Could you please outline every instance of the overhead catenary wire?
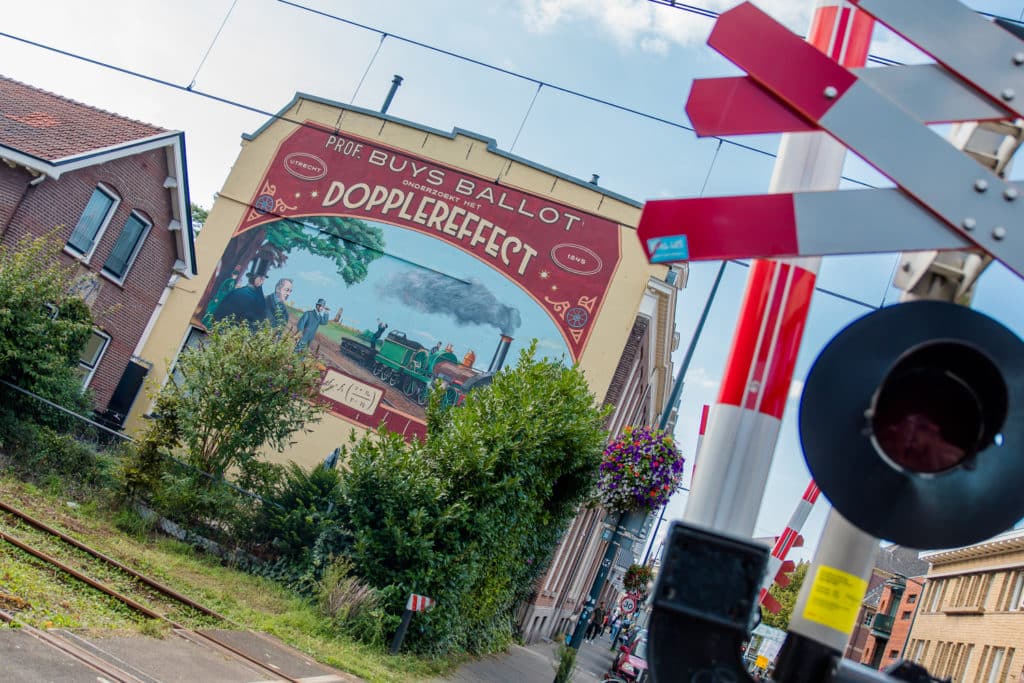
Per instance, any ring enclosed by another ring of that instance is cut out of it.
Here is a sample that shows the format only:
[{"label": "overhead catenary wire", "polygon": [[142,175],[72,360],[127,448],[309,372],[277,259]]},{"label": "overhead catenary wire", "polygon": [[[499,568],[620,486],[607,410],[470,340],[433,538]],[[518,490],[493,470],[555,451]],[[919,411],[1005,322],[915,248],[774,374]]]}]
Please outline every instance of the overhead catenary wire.
[{"label": "overhead catenary wire", "polygon": [[[282,3],[363,29],[381,34],[381,43],[386,36],[489,69],[537,84],[538,88],[534,95],[534,100],[541,88],[548,88],[659,123],[691,132],[696,132],[690,126],[548,82],[500,67],[419,41],[407,38],[350,20],[313,9],[288,0],[277,0]],[[310,127],[309,123],[258,107],[196,88],[191,83],[186,86],[140,71],[123,67],[7,32],[0,31],[1,37],[124,75],[253,113],[268,117],[273,120],[281,120],[297,126]],[[716,155],[723,144],[773,158],[778,155],[771,152],[725,138],[716,137]],[[822,288],[817,289],[823,293],[871,309],[877,309],[874,305]],[[843,180],[865,188],[874,189],[874,185],[856,179],[843,176]],[[741,260],[732,261],[746,267]]]}]

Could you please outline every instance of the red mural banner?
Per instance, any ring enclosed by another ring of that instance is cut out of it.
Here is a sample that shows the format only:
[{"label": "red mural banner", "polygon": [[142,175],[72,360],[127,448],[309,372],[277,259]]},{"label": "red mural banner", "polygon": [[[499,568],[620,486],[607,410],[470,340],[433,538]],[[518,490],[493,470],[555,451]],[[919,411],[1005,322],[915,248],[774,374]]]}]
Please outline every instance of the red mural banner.
[{"label": "red mural banner", "polygon": [[[283,140],[250,201],[250,207],[233,235],[232,245],[245,243],[249,232],[277,221],[330,216],[388,225],[429,236],[465,253],[516,285],[545,312],[560,333],[574,362],[582,355],[621,258],[619,224],[602,217],[374,142],[306,122]],[[422,396],[406,385],[406,402],[388,400],[388,393],[403,388],[377,373],[377,379],[349,374],[341,361],[326,371],[335,389],[322,393],[335,413],[370,427],[385,421],[392,430],[411,435],[424,433],[421,414]],[[469,372],[455,362],[447,375],[433,374],[456,384]],[[230,267],[245,267],[233,257],[231,244],[222,261],[222,280]],[[369,342],[370,355],[377,351],[377,338]]]}]

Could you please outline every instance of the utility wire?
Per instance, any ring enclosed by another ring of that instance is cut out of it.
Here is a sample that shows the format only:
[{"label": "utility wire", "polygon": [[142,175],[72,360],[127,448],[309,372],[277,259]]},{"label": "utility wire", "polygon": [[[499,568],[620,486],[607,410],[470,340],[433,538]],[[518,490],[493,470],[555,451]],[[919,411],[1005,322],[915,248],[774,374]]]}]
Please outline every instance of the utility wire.
[{"label": "utility wire", "polygon": [[210,43],[194,73],[188,87],[189,90],[194,86],[198,75],[212,50],[232,13],[236,5],[238,0],[233,0],[221,24]]},{"label": "utility wire", "polygon": [[[305,122],[289,118],[277,113],[188,86],[184,86],[146,73],[118,66],[7,32],[0,31],[1,37],[142,80],[265,116],[274,120],[281,120],[300,126],[309,126]],[[672,127],[695,133],[694,128],[665,118],[547,82],[422,43],[391,34],[385,34],[395,39],[407,42],[439,53],[530,82],[601,105]],[[709,139],[721,140],[725,144],[771,158],[778,157],[775,153],[725,138],[714,137]],[[283,0],[278,1],[349,24],[382,34],[387,33],[376,29]],[[868,189],[875,189],[875,186],[860,180],[843,176],[843,180]]]},{"label": "utility wire", "polygon": [[[6,32],[0,31],[0,36],[11,40],[66,57],[171,89],[208,99],[223,104],[302,127],[314,127],[306,122],[295,119],[251,105],[162,79],[145,73],[118,66]],[[693,129],[681,124],[606,102],[597,98],[556,86],[512,72],[435,48],[425,46],[451,55],[456,58],[463,59],[515,76],[592,101],[664,123],[668,125],[693,131]],[[719,141],[716,156],[722,144],[727,144],[774,158],[776,154],[742,144],[723,138],[713,138]],[[824,288],[815,288],[821,292],[873,310],[878,307]],[[843,176],[843,180],[871,189],[876,187],[865,182]],[[249,206],[248,202],[225,196],[226,198]],[[733,260],[734,263],[747,267],[742,261]],[[404,40],[392,34],[387,34],[397,39]],[[356,23],[348,20],[341,20],[347,23]]]},{"label": "utility wire", "polygon": [[[393,39],[455,59],[535,84],[543,87],[649,120],[696,134],[695,129],[688,125],[572,89],[554,84],[523,73],[514,71],[420,41],[389,32],[289,0],[277,0],[279,3],[347,25],[374,33],[385,34]],[[778,155],[771,152],[726,138],[714,137],[710,138],[735,147],[773,158]],[[844,180],[869,189],[877,189],[872,184],[843,176]]]}]

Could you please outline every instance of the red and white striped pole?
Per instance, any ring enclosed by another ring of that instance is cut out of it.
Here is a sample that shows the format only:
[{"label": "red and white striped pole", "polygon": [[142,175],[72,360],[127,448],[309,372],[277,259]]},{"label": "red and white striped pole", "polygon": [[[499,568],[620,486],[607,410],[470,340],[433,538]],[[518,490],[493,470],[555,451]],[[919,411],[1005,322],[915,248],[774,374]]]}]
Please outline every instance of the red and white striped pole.
[{"label": "red and white striped pole", "polygon": [[[711,411],[700,471],[694,481],[685,516],[688,521],[736,535],[751,537],[761,504],[820,263],[820,257],[785,260],[757,260],[753,263],[718,402]],[[769,190],[776,192],[837,189],[846,148],[822,132],[784,135]],[[873,20],[850,3],[840,0],[821,0],[816,8],[807,40],[847,68],[865,65]]]},{"label": "red and white striped pole", "polygon": [[760,596],[760,602],[765,603],[768,591],[787,557],[789,552],[794,546],[799,538],[800,532],[820,494],[820,490],[814,481],[810,481],[805,491],[792,515],[786,528],[776,541],[771,553],[766,574],[763,581]]}]

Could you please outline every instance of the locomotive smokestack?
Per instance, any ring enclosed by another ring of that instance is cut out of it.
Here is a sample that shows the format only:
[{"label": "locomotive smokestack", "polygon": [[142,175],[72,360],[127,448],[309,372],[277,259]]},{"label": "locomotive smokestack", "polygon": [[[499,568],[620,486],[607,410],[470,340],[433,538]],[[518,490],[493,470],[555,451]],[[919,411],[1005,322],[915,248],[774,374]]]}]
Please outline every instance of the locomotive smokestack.
[{"label": "locomotive smokestack", "polygon": [[505,335],[501,335],[500,341],[487,371],[493,374],[498,372],[502,367],[505,361],[512,339],[512,337]]}]

